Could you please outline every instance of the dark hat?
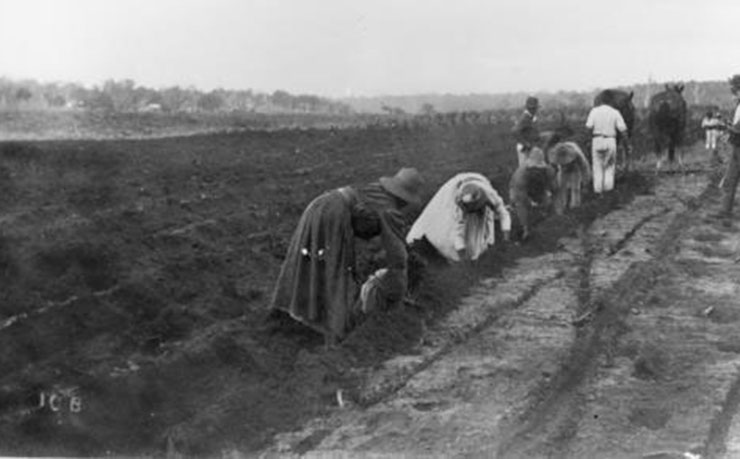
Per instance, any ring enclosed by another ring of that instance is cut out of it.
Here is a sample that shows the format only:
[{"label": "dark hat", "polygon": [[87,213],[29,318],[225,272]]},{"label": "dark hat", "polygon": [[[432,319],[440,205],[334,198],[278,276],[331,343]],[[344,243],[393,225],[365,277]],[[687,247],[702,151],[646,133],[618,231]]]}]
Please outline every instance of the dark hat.
[{"label": "dark hat", "polygon": [[740,74],[734,74],[729,80],[730,87],[732,92],[740,92]]},{"label": "dark hat", "polygon": [[392,177],[381,177],[379,181],[381,185],[386,191],[403,200],[411,204],[420,205],[422,201],[422,197],[421,193],[424,185],[424,180],[419,172],[414,168],[402,168]]},{"label": "dark hat", "polygon": [[539,106],[539,102],[537,98],[532,96],[528,96],[526,100],[525,105],[526,108],[538,108]]},{"label": "dark hat", "polygon": [[474,183],[466,183],[460,188],[459,197],[457,201],[458,206],[465,212],[471,213],[474,212],[478,212],[484,208],[485,208],[487,198],[483,189],[478,185]]}]

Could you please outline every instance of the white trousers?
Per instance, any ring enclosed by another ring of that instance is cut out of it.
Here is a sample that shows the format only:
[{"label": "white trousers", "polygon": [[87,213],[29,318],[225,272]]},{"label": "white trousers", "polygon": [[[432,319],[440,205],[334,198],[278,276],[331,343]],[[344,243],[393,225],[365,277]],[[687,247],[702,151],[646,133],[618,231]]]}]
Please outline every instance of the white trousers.
[{"label": "white trousers", "polygon": [[592,142],[592,158],[593,184],[595,193],[600,193],[613,190],[614,186],[616,159],[616,150],[617,148],[616,139],[612,137],[593,137]]},{"label": "white trousers", "polygon": [[706,150],[715,150],[717,147],[717,142],[719,131],[715,129],[706,129],[705,140],[706,138],[705,145]]}]

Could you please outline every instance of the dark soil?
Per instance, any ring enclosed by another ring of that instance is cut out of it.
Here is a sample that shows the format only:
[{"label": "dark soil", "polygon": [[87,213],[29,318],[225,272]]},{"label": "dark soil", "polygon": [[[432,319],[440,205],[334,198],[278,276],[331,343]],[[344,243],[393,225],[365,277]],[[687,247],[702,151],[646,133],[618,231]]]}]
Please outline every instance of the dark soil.
[{"label": "dark soil", "polygon": [[448,314],[476,280],[493,276],[518,258],[556,250],[559,237],[575,234],[582,225],[649,190],[650,182],[638,174],[621,177],[613,195],[597,200],[587,193],[585,206],[564,216],[539,216],[533,237],[525,243],[498,244],[476,263],[450,266],[425,247],[416,247],[411,277],[418,306],[380,312],[365,318],[339,347],[325,351],[321,337],[285,318],[268,320],[266,307],[289,237],[305,205],[319,193],[339,186],[369,182],[407,166],[416,166],[427,179],[429,196],[453,174],[465,171],[485,172],[502,196],[508,196],[508,178],[516,161],[508,124],[409,129],[290,130],[207,135],[155,140],[20,142],[0,143],[0,367],[0,438],[0,453],[7,455],[161,454],[168,450],[197,455],[213,454],[231,446],[249,452],[263,446],[276,432],[288,430],[336,405],[336,389],[343,388],[351,397],[364,371],[399,353],[412,351],[424,328]]}]

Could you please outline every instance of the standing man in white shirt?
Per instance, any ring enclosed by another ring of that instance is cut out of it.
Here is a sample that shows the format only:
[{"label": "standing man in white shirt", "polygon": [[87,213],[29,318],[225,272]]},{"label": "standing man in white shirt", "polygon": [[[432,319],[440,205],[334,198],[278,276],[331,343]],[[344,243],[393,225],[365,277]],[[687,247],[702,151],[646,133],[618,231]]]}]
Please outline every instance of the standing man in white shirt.
[{"label": "standing man in white shirt", "polygon": [[627,135],[627,126],[619,111],[610,106],[610,95],[606,93],[602,99],[601,104],[591,109],[586,122],[586,127],[592,131],[592,158],[593,184],[595,193],[600,195],[604,192],[611,191],[614,187],[617,146],[617,135]]},{"label": "standing man in white shirt", "polygon": [[732,215],[735,195],[740,175],[740,74],[735,74],[729,81],[732,94],[735,100],[736,106],[731,126],[727,129],[730,131],[730,142],[732,145],[732,152],[725,176],[723,180],[723,194],[720,213],[717,216],[728,218]]},{"label": "standing man in white shirt", "polygon": [[720,131],[721,133],[722,122],[719,118],[719,115],[713,110],[708,110],[703,120],[702,118],[701,126],[705,133],[705,149],[716,155],[717,153],[717,142]]},{"label": "standing man in white shirt", "polygon": [[521,167],[526,161],[532,148],[538,146],[540,139],[540,135],[538,127],[538,120],[536,116],[540,106],[539,101],[536,97],[528,96],[525,102],[525,110],[517,121],[513,129],[515,139],[518,162],[518,167]]}]

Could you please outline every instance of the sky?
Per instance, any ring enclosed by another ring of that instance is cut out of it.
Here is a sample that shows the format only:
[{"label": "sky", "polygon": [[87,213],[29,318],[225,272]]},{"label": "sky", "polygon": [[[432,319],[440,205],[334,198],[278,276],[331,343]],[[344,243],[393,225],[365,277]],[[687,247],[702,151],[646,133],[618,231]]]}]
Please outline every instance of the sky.
[{"label": "sky", "polygon": [[740,0],[185,0],[0,0],[0,76],[96,85],[108,79],[133,79],[136,83],[157,89],[176,85],[201,89],[247,89],[270,93],[276,90],[330,97],[448,93],[453,94],[585,90],[647,82],[724,80],[740,70],[740,46],[737,42]]}]

